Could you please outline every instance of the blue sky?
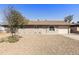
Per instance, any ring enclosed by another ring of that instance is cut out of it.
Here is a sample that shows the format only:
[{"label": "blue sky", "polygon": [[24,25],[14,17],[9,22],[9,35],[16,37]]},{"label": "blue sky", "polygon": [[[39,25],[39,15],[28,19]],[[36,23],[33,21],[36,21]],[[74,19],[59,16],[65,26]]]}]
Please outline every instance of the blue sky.
[{"label": "blue sky", "polygon": [[[74,21],[79,21],[79,4],[12,4],[12,6],[14,6],[19,12],[20,10],[20,14],[21,13],[27,18],[31,20],[41,19],[42,20],[46,19],[49,20],[64,20],[64,17],[70,15],[74,15]],[[0,4],[0,21],[2,21],[3,17],[3,10],[7,8],[6,7],[10,5],[11,4],[7,5],[9,4]]]}]

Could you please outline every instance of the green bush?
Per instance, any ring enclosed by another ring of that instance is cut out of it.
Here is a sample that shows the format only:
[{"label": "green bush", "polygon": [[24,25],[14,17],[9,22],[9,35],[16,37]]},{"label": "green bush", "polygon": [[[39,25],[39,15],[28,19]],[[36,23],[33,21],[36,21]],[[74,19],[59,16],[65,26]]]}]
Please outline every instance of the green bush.
[{"label": "green bush", "polygon": [[19,39],[17,36],[9,36],[7,41],[10,43],[14,43],[20,40]]}]

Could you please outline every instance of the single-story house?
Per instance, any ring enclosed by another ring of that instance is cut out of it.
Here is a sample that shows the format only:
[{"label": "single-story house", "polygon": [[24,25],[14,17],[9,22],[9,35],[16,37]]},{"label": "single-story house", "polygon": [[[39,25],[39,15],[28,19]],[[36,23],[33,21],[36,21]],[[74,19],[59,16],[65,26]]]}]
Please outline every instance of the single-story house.
[{"label": "single-story house", "polygon": [[[29,21],[28,24],[24,26],[24,28],[23,29],[19,29],[20,32],[23,32],[28,34],[68,34],[68,33],[72,33],[75,32],[76,30],[72,30],[79,26],[79,25],[77,25],[63,21]],[[23,30],[23,29],[25,29]],[[71,28],[72,28],[72,29]],[[25,31],[24,31],[25,30]]]},{"label": "single-story house", "polygon": [[[74,24],[63,21],[29,21],[28,24],[24,25],[23,28],[21,28],[17,31],[20,32],[27,34],[64,34],[73,33],[77,31],[77,27],[79,27],[79,25],[78,24]],[[3,24],[3,26],[4,26],[4,25]],[[5,24],[5,26],[6,26],[6,25]]]}]

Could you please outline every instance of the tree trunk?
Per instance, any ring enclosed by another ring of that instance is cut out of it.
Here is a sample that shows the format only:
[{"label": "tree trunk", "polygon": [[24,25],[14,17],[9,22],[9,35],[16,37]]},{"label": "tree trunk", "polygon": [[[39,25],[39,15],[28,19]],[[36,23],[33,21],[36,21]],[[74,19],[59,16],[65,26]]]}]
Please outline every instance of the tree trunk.
[{"label": "tree trunk", "polygon": [[11,32],[12,38],[14,36],[13,32],[12,34]]},{"label": "tree trunk", "polygon": [[68,35],[70,32],[70,23],[68,26]]}]

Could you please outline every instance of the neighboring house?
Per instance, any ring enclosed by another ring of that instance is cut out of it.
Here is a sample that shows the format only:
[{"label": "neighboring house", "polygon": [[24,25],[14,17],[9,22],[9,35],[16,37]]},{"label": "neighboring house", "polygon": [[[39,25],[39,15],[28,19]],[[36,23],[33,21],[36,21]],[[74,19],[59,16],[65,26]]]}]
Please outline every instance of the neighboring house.
[{"label": "neighboring house", "polygon": [[0,27],[0,32],[5,32],[5,27],[1,26]]},{"label": "neighboring house", "polygon": [[19,29],[19,32],[23,32],[27,34],[67,34],[75,31],[70,29],[73,28],[73,30],[76,26],[77,25],[73,24],[63,21],[29,21],[28,25],[26,25],[25,24],[24,29]]}]

